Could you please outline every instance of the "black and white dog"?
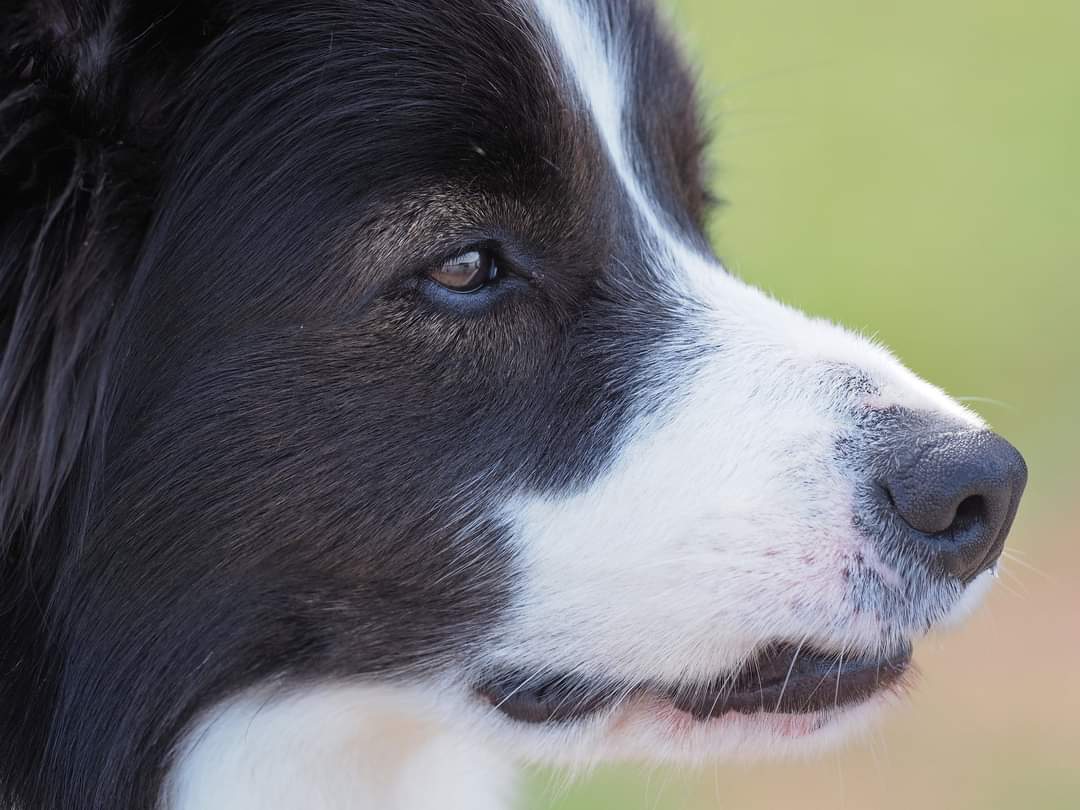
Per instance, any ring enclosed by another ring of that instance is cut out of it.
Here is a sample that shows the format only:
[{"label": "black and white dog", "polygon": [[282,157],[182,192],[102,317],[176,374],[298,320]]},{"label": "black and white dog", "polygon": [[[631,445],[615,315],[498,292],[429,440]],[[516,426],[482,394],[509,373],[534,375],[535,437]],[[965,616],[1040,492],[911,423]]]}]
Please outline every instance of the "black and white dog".
[{"label": "black and white dog", "polygon": [[0,31],[0,806],[22,810],[196,810],[507,807],[512,759],[705,758],[802,751],[858,728],[903,688],[913,640],[969,608],[989,582],[1026,480],[1022,457],[975,416],[906,370],[880,346],[779,304],[726,273],[708,247],[703,134],[688,72],[652,9],[631,0],[357,0],[175,2],[21,0],[5,4]]}]

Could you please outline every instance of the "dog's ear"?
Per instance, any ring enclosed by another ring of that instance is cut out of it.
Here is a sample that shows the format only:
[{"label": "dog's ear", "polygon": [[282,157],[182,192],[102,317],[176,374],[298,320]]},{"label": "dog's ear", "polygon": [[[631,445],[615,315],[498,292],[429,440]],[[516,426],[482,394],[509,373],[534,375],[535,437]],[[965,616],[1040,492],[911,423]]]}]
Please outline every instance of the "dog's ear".
[{"label": "dog's ear", "polygon": [[103,431],[111,353],[109,339],[152,208],[158,167],[164,158],[171,104],[177,104],[185,72],[222,22],[201,3],[141,3],[122,0],[28,0],[1,3],[0,36],[0,574],[32,556],[33,546],[62,510],[68,523],[85,515],[91,482],[81,471]]}]

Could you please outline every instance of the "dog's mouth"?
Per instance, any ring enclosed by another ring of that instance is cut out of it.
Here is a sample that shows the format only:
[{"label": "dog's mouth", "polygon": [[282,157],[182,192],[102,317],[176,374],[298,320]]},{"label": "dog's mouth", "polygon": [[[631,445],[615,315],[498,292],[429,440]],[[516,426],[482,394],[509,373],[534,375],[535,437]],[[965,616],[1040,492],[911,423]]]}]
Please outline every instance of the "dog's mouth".
[{"label": "dog's mouth", "polygon": [[569,674],[537,678],[507,669],[477,684],[474,690],[500,712],[517,721],[534,724],[570,722],[588,717],[636,697],[662,699],[701,722],[733,712],[743,714],[767,713],[797,715],[853,706],[898,685],[911,663],[910,644],[889,656],[860,657],[823,652],[782,642],[765,647],[738,670],[708,682],[688,684],[639,683]]}]

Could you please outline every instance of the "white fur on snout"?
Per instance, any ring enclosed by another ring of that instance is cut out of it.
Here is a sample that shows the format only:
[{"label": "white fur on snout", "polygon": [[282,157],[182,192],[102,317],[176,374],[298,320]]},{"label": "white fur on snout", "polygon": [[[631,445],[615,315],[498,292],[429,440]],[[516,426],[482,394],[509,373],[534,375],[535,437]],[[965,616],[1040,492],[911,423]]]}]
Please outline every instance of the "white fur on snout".
[{"label": "white fur on snout", "polygon": [[852,484],[830,464],[834,425],[798,393],[801,385],[788,373],[748,378],[744,369],[714,363],[700,371],[689,392],[674,408],[638,425],[610,472],[586,490],[561,497],[524,497],[510,507],[527,577],[517,632],[520,647],[506,652],[512,657],[539,656],[560,667],[605,665],[611,673],[631,677],[709,677],[740,662],[756,644],[773,637],[798,638],[810,631],[822,640],[845,641],[848,628],[825,626],[823,610],[835,615],[845,589],[841,571],[859,546],[851,526]]},{"label": "white fur on snout", "polygon": [[[837,458],[836,438],[853,424],[858,410],[894,406],[943,413],[973,427],[983,426],[978,417],[903,367],[885,349],[824,320],[808,317],[747,286],[680,239],[637,176],[622,128],[628,61],[620,57],[618,40],[572,0],[538,0],[537,7],[558,46],[562,65],[576,83],[627,194],[637,208],[644,243],[650,244],[671,296],[683,303],[697,352],[658,349],[654,364],[663,366],[664,393],[641,388],[642,403],[661,394],[671,400],[658,410],[645,409],[625,430],[615,458],[599,478],[579,492],[522,493],[507,507],[524,573],[512,621],[494,660],[621,676],[632,680],[712,677],[741,663],[762,643],[780,638],[828,649],[872,651],[896,640],[889,619],[854,601],[850,579],[859,565],[874,571],[886,582],[897,578],[877,557],[873,544],[852,525],[857,474]],[[878,392],[871,400],[846,386],[845,368],[865,374]]]}]

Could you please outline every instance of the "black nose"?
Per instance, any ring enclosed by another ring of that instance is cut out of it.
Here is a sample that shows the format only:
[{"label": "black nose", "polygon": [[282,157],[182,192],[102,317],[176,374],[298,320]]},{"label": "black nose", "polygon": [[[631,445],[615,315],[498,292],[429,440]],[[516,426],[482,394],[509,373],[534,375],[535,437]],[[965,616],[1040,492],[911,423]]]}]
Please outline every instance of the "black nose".
[{"label": "black nose", "polygon": [[905,532],[908,541],[921,546],[933,556],[948,573],[966,582],[993,565],[1000,555],[1027,479],[1027,469],[1023,457],[1011,444],[990,431],[963,431],[917,435],[892,454],[889,472],[879,480],[896,511],[910,530]]}]

